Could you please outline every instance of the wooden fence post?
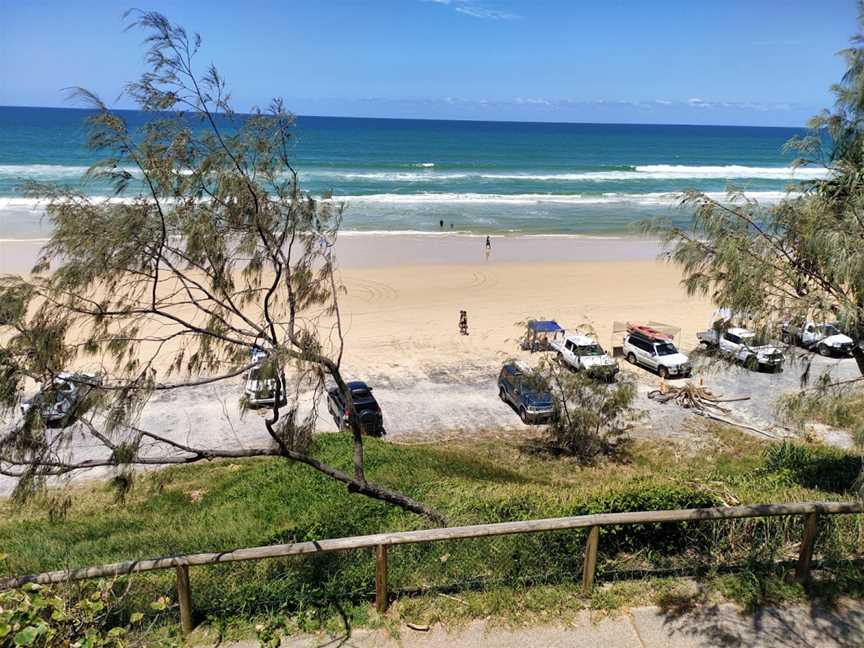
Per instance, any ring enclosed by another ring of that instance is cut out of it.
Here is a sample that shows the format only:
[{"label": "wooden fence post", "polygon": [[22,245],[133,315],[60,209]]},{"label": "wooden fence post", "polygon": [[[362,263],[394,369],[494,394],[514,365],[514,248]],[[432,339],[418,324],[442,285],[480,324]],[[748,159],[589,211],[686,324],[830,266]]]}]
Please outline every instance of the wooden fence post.
[{"label": "wooden fence post", "polygon": [[178,565],[176,568],[177,586],[177,591],[180,614],[180,622],[182,634],[187,636],[194,629],[192,617],[191,594],[188,565]]},{"label": "wooden fence post", "polygon": [[800,548],[799,556],[796,568],[796,579],[800,581],[805,581],[809,579],[810,575],[810,569],[817,530],[818,513],[814,512],[805,515],[805,519],[804,532]]},{"label": "wooden fence post", "polygon": [[376,555],[375,576],[375,599],[377,611],[382,614],[385,613],[388,607],[388,587],[387,578],[388,566],[387,559],[388,545],[377,545],[375,551]]},{"label": "wooden fence post", "polygon": [[590,594],[593,588],[594,579],[596,567],[599,533],[599,526],[594,525],[589,527],[584,557],[582,585],[584,594]]}]

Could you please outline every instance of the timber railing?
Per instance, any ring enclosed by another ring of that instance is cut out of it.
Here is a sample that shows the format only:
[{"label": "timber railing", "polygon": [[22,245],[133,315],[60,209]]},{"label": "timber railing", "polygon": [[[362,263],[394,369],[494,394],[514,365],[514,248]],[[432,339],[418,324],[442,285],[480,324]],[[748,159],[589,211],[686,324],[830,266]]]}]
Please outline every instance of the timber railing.
[{"label": "timber railing", "polygon": [[687,522],[785,516],[804,516],[804,528],[796,569],[796,578],[806,580],[809,576],[819,515],[859,514],[864,512],[864,502],[851,502],[811,502],[654,511],[611,513],[387,533],[239,549],[215,553],[204,553],[115,563],[106,565],[28,575],[0,580],[0,590],[18,587],[27,583],[47,584],[126,575],[175,568],[181,627],[185,634],[193,629],[189,567],[196,566],[372,548],[375,553],[375,602],[380,613],[386,611],[389,602],[387,576],[388,565],[387,556],[389,546],[588,528],[582,575],[582,590],[588,594],[593,587],[597,558],[600,528],[604,526],[642,524]]}]

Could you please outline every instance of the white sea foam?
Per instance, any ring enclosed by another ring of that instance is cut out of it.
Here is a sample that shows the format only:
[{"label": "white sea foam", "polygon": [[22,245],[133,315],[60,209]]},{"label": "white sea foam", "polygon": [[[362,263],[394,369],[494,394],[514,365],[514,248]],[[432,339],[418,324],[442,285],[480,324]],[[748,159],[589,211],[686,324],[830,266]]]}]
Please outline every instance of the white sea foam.
[{"label": "white sea foam", "polygon": [[[383,194],[333,196],[332,201],[342,201],[352,204],[406,204],[504,204],[517,205],[550,204],[592,205],[609,204],[654,205],[674,205],[680,201],[680,195],[673,192],[654,192],[650,193],[608,193],[597,195],[559,194],[501,194],[455,193]],[[774,204],[791,194],[780,191],[755,191],[745,193],[746,197],[767,204]],[[730,198],[725,192],[707,192],[707,196],[718,201],[729,202]]]},{"label": "white sea foam", "polygon": [[[363,195],[336,195],[323,200],[353,204],[407,205],[445,204],[514,205],[559,204],[564,205],[643,205],[672,206],[680,203],[681,195],[676,192],[579,194],[507,194],[426,192],[428,193],[401,194],[387,193]],[[36,211],[44,208],[45,202],[35,198],[13,197],[0,197],[0,210],[25,210]],[[742,194],[747,198],[766,204],[775,204],[784,198],[797,195],[793,192],[775,191],[753,191]],[[138,199],[131,197],[115,197],[91,196],[91,201],[115,204],[129,204]],[[706,192],[705,196],[721,202],[731,202],[729,195],[724,192]]]},{"label": "white sea foam", "polygon": [[28,178],[33,179],[55,179],[77,177],[82,176],[87,170],[88,166],[72,166],[40,164],[30,164],[28,165],[0,165],[0,177],[22,179]]},{"label": "white sea foam", "polygon": [[546,181],[592,181],[596,182],[611,181],[645,180],[732,179],[798,180],[821,179],[829,174],[828,169],[783,167],[754,167],[739,165],[707,166],[665,165],[634,166],[632,170],[622,170],[544,173],[517,172],[511,173],[477,171],[473,172],[391,172],[385,171],[365,172],[361,171],[309,170],[304,175],[308,178],[323,177],[350,180],[370,180],[386,182],[421,182],[476,179],[485,180]]},{"label": "white sea foam", "polygon": [[[464,171],[440,172],[434,170],[435,162],[423,162],[414,164],[420,171],[391,171],[319,170],[311,168],[301,172],[301,176],[308,179],[325,178],[348,180],[368,180],[384,182],[422,182],[454,180],[537,181],[545,182],[657,180],[714,179],[720,180],[729,179],[802,180],[825,178],[829,174],[829,170],[816,168],[762,167],[738,165],[702,166],[676,165],[640,165],[627,170],[589,171],[543,173],[521,172]],[[24,165],[0,165],[0,178],[22,179],[62,179],[79,178],[86,173],[88,166],[34,164]],[[137,169],[127,168],[130,173],[137,174]]]},{"label": "white sea foam", "polygon": [[[13,210],[17,209],[34,210],[44,209],[47,201],[35,198],[17,197],[4,197],[0,196],[0,210],[8,209]],[[90,196],[90,199],[95,202],[107,202],[113,204],[131,204],[137,199],[133,197],[120,197]]]}]

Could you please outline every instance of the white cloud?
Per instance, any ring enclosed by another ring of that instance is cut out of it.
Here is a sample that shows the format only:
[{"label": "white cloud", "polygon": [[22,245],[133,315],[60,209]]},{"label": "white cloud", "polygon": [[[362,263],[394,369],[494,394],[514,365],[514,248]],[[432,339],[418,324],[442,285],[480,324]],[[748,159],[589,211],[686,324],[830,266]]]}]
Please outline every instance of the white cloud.
[{"label": "white cloud", "polygon": [[[679,114],[681,110],[690,110],[700,112],[722,111],[726,114],[733,113],[743,114],[750,113],[791,112],[802,108],[802,106],[783,102],[769,103],[730,101],[710,101],[697,97],[684,100],[653,99],[637,100],[607,99],[585,99],[534,97],[519,96],[508,98],[470,98],[450,95],[443,97],[421,97],[409,98],[367,97],[359,100],[364,102],[381,104],[402,105],[439,105],[458,106],[466,110],[477,111],[492,111],[517,107],[543,112],[568,111],[582,107],[591,107],[618,111],[622,109],[634,109],[646,114],[652,113],[659,116],[674,111]],[[444,0],[428,0],[444,4]]]},{"label": "white cloud", "polygon": [[464,15],[480,19],[495,20],[513,20],[521,17],[514,13],[490,7],[476,0],[423,0],[421,1],[452,7],[455,12]]}]

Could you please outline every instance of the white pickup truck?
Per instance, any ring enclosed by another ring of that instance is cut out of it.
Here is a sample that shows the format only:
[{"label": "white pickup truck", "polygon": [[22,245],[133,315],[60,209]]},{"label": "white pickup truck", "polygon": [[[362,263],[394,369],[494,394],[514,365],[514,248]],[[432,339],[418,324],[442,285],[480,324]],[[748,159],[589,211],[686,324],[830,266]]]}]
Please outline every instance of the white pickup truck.
[{"label": "white pickup truck", "polygon": [[720,353],[731,358],[752,370],[762,370],[775,371],[782,370],[784,359],[782,352],[774,346],[757,344],[755,333],[743,328],[734,327],[723,331],[711,329],[697,333],[697,337],[701,343],[709,347],[715,347],[719,349]]},{"label": "white pickup truck", "polygon": [[788,344],[797,344],[809,350],[815,351],[824,356],[846,356],[850,354],[854,345],[853,340],[841,332],[835,324],[808,321],[794,323],[789,321],[782,326],[781,339]]},{"label": "white pickup truck", "polygon": [[561,364],[577,371],[584,371],[589,375],[596,378],[610,381],[614,380],[615,376],[619,371],[618,363],[609,356],[597,342],[591,337],[583,335],[577,334],[566,335],[563,339],[551,342],[552,349],[557,351],[558,359]]}]

